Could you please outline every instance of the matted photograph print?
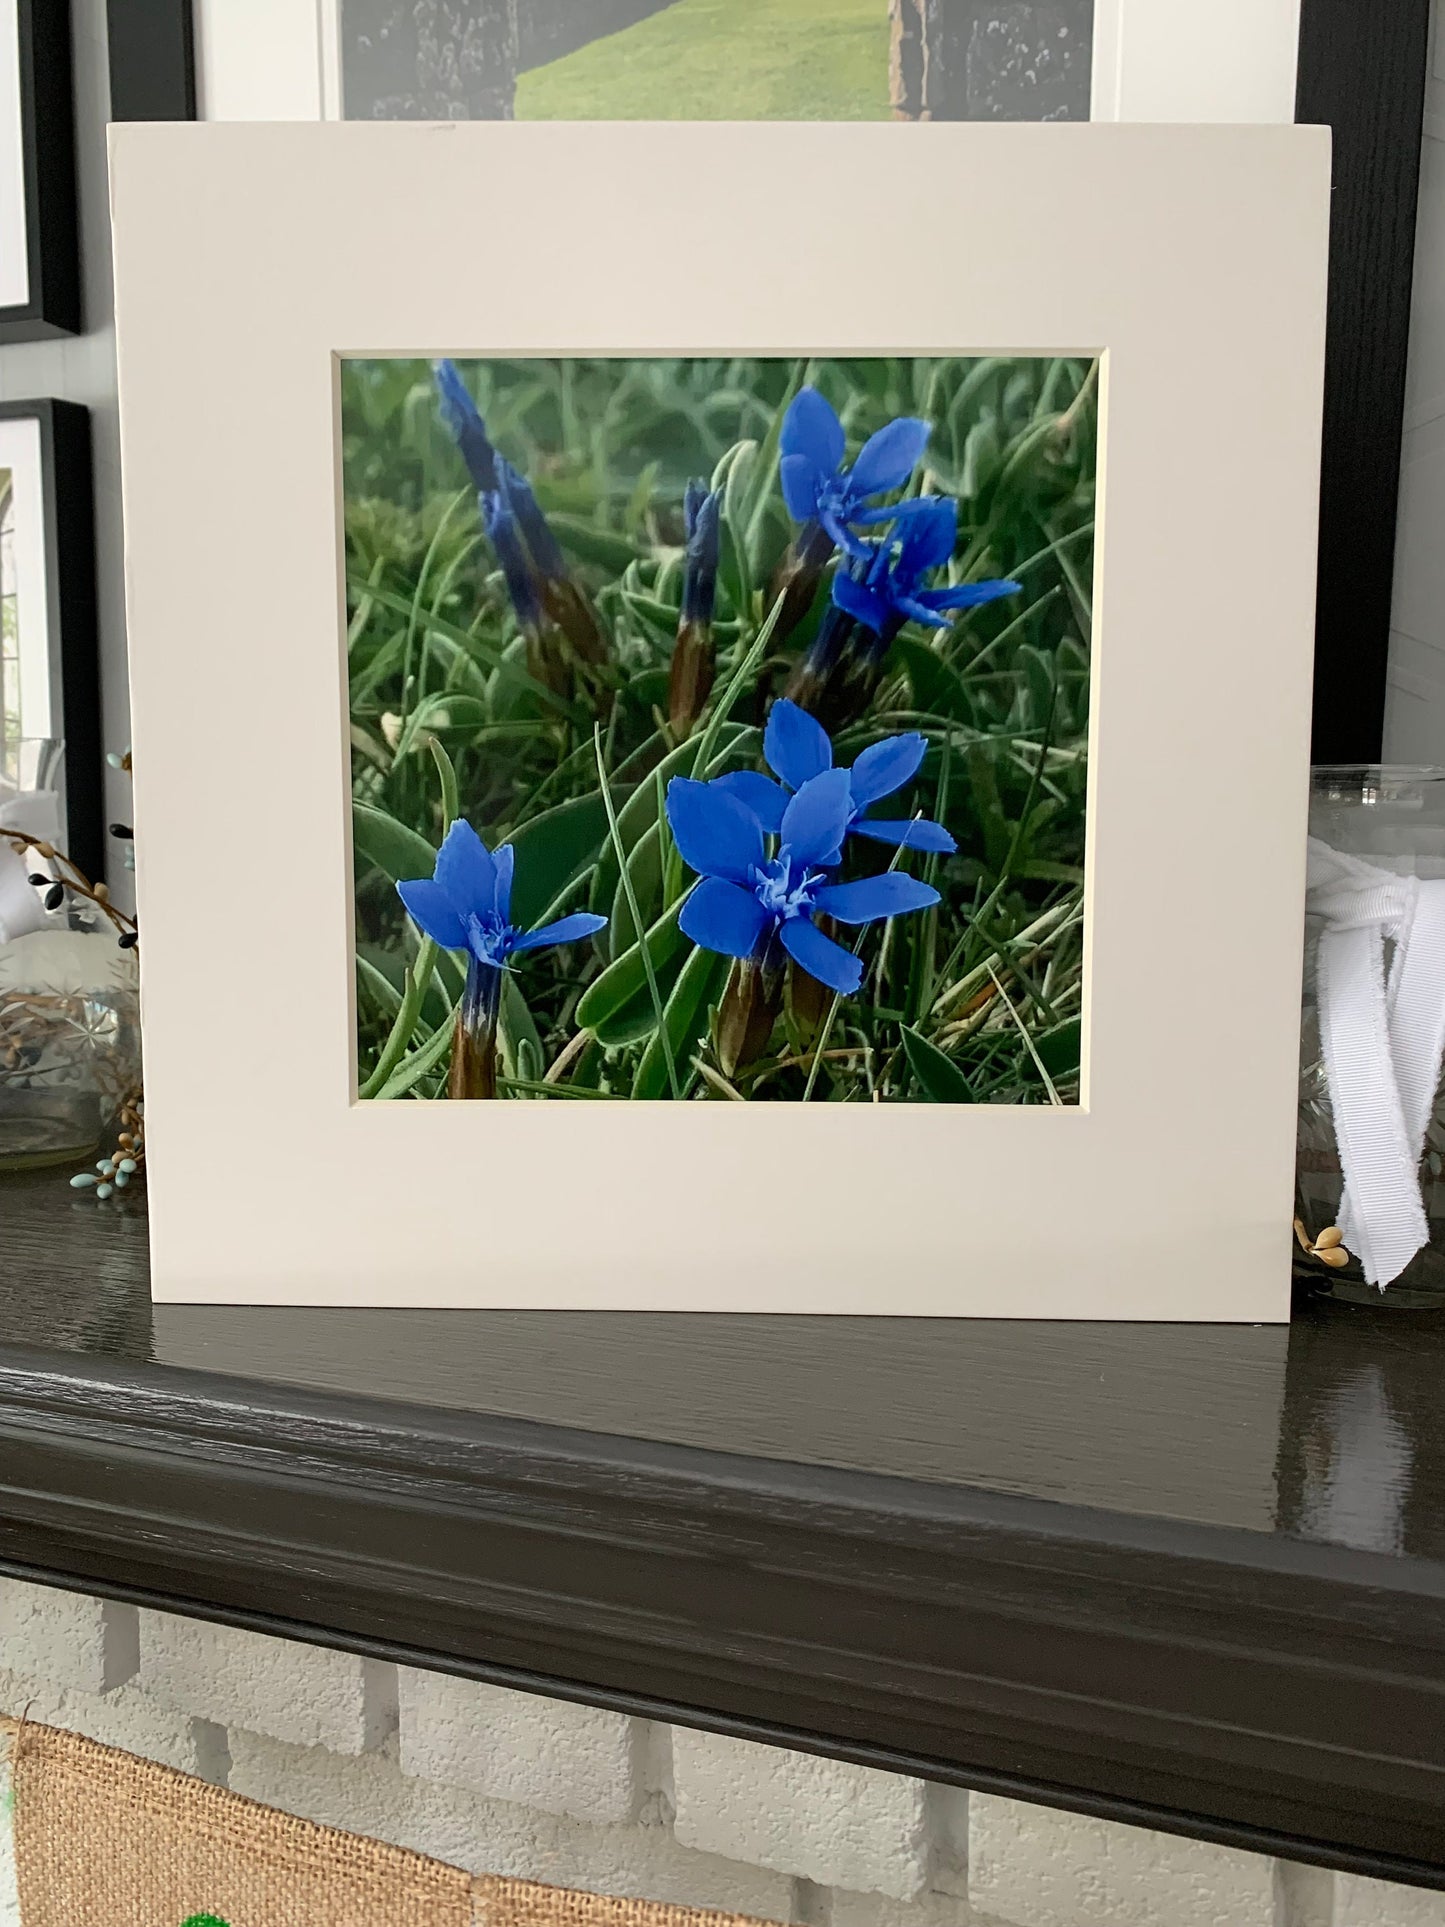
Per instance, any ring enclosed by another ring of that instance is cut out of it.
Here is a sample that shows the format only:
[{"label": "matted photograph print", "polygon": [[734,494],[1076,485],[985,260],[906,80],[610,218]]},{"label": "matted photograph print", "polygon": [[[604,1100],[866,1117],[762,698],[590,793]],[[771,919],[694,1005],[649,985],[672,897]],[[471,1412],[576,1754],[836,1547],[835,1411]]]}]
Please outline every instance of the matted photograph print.
[{"label": "matted photograph print", "polygon": [[804,1102],[1078,1105],[1098,372],[1082,357],[766,360],[345,360],[340,372],[354,843],[358,1094],[365,1100]]}]

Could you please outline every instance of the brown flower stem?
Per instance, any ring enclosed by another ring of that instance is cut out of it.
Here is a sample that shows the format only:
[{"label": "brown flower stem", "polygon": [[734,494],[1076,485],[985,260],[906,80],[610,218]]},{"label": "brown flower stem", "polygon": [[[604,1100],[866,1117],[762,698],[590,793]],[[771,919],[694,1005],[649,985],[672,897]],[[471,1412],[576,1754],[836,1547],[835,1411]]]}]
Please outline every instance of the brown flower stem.
[{"label": "brown flower stem", "polygon": [[457,1010],[448,1079],[448,1098],[455,1100],[489,1100],[497,1096],[497,1034],[502,982],[502,968],[481,962],[474,957],[469,960],[466,988]]},{"label": "brown flower stem", "polygon": [[676,740],[682,741],[689,735],[705,708],[715,680],[715,656],[710,626],[685,622],[679,628],[671,660],[668,707],[668,722]]},{"label": "brown flower stem", "polygon": [[781,964],[774,955],[776,940],[770,942],[763,957],[734,962],[718,1013],[717,1026],[717,1054],[721,1068],[729,1078],[755,1060],[766,1049],[781,1007],[784,976]]},{"label": "brown flower stem", "polygon": [[13,829],[0,831],[18,855],[28,848],[44,859],[62,866],[67,873],[57,878],[71,893],[95,904],[121,933],[135,931],[136,921],[121,911],[111,902],[106,886],[93,884],[67,855],[41,838]]}]

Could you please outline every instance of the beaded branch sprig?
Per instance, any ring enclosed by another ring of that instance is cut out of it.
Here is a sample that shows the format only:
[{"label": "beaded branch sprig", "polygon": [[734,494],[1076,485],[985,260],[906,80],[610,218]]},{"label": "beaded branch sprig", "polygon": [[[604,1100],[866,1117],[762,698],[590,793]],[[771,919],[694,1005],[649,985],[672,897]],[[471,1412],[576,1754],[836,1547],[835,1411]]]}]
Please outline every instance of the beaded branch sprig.
[{"label": "beaded branch sprig", "polygon": [[97,1161],[95,1173],[78,1173],[70,1179],[71,1188],[82,1190],[94,1188],[97,1200],[103,1202],[117,1191],[125,1189],[137,1176],[143,1175],[145,1157],[144,1140],[144,1099],[138,1093],[123,1104],[119,1116],[120,1129],[115,1154]]},{"label": "beaded branch sprig", "polygon": [[44,891],[44,905],[47,911],[58,910],[68,896],[89,902],[102,912],[116,929],[118,946],[125,949],[135,948],[138,942],[138,927],[135,919],[119,909],[111,900],[108,888],[103,882],[93,883],[66,854],[44,839],[12,829],[1,831],[14,851],[23,857],[28,852],[54,866],[56,874],[50,877],[42,872],[31,872],[29,880],[34,887]]},{"label": "beaded branch sprig", "polygon": [[[28,881],[43,893],[44,908],[50,913],[59,909],[68,897],[94,905],[114,927],[118,947],[134,951],[138,945],[138,921],[114,904],[105,882],[93,882],[70,857],[47,840],[9,828],[2,833],[19,856],[28,852],[52,866],[54,875],[32,870]],[[138,1090],[122,1102],[119,1114],[119,1131],[115,1153],[98,1161],[94,1173],[78,1173],[70,1179],[72,1189],[93,1189],[98,1201],[105,1201],[144,1173],[144,1100]],[[129,848],[134,834],[127,824],[111,824],[110,834]],[[130,751],[122,757],[108,757],[112,766],[130,772]]]}]

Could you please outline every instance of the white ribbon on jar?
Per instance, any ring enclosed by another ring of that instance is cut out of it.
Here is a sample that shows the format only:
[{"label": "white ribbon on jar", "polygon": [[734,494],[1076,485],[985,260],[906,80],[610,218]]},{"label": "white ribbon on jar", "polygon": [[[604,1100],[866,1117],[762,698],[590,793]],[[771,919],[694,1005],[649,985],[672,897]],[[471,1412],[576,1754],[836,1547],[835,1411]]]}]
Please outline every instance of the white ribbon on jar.
[{"label": "white ribbon on jar", "polygon": [[[1307,908],[1321,919],[1316,975],[1321,1044],[1344,1183],[1338,1221],[1345,1245],[1360,1258],[1366,1281],[1382,1288],[1400,1275],[1430,1237],[1418,1170],[1445,1056],[1445,882],[1399,876],[1311,837],[1308,847]],[[1386,940],[1394,946],[1386,971]]]},{"label": "white ribbon on jar", "polygon": [[6,943],[45,928],[46,922],[41,899],[29,881],[30,865],[11,843],[0,836],[0,943]]}]

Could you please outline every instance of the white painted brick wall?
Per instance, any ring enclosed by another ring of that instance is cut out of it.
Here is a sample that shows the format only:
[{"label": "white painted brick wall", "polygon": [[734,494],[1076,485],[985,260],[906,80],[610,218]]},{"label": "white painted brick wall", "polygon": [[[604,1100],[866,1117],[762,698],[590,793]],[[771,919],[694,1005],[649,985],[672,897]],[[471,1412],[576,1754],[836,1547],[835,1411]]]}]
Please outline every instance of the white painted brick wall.
[{"label": "white painted brick wall", "polygon": [[302,1746],[323,1746],[338,1754],[355,1755],[380,1742],[395,1724],[395,1670],[358,1656],[150,1610],[141,1611],[139,1685],[154,1696],[223,1725],[241,1725],[277,1739]]},{"label": "white painted brick wall", "polygon": [[54,1686],[95,1694],[121,1685],[135,1673],[137,1660],[137,1613],[134,1607],[8,1578],[0,1578],[0,1669]]},{"label": "white painted brick wall", "polygon": [[1336,1876],[1334,1919],[1330,1927],[1445,1927],[1445,1894],[1410,1889],[1376,1880],[1347,1875]]},{"label": "white painted brick wall", "polygon": [[1276,1927],[1274,1863],[1265,1857],[987,1795],[975,1795],[970,1801],[970,1897],[978,1907],[1017,1927],[1209,1927]]},{"label": "white painted brick wall", "polygon": [[877,1892],[898,1899],[912,1898],[925,1884],[924,1786],[920,1781],[724,1736],[677,1729],[673,1740],[677,1838],[687,1844],[807,1878],[816,1883]]},{"label": "white painted brick wall", "polygon": [[[1262,1857],[739,1741],[678,1729],[311,1647],[0,1579],[0,1713],[62,1726],[214,1780],[286,1810],[426,1852],[476,1872],[508,1873],[566,1886],[728,1910],[805,1927],[1445,1927],[1445,1896],[1268,1860]],[[4,1815],[0,1809],[0,1927],[19,1927]]]},{"label": "white painted brick wall", "polygon": [[599,1824],[616,1824],[633,1819],[642,1798],[638,1777],[642,1741],[635,1722],[619,1714],[404,1667],[399,1672],[400,1760],[404,1774]]},{"label": "white painted brick wall", "polygon": [[467,1868],[597,1891],[744,1912],[775,1919],[788,1917],[793,1884],[782,1874],[684,1848],[663,1825],[596,1826],[403,1775],[387,1751],[345,1761],[321,1749],[300,1749],[238,1731],[231,1733],[231,1787],[261,1801],[346,1830],[369,1833]]},{"label": "white painted brick wall", "polygon": [[67,1691],[43,1681],[0,1671],[0,1714],[17,1720],[24,1715],[37,1722],[75,1731],[104,1744],[148,1758],[203,1778],[216,1778],[225,1753],[224,1732],[129,1685],[104,1695]]}]

